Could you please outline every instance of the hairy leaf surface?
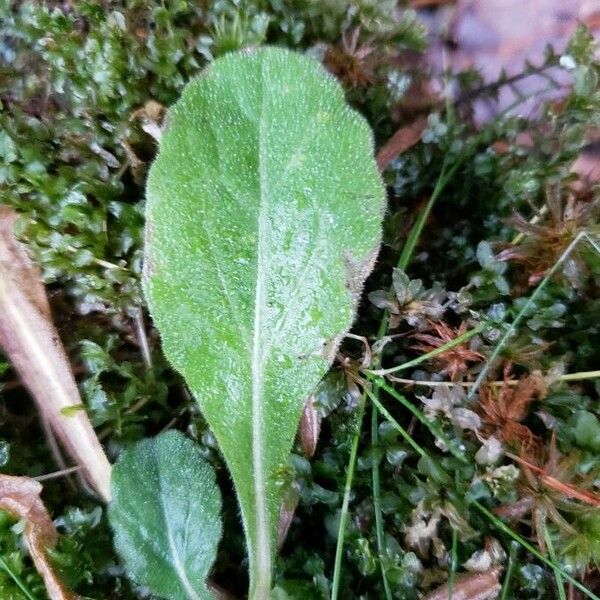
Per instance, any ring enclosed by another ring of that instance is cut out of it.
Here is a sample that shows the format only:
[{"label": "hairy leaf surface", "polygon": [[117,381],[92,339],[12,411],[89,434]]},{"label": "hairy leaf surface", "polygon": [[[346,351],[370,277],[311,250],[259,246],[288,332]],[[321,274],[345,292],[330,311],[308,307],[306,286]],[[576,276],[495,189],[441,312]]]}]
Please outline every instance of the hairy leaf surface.
[{"label": "hairy leaf surface", "polygon": [[123,453],[113,470],[112,483],[113,499],[109,507],[109,519],[114,532],[115,547],[124,562],[128,575],[139,584],[146,586],[157,596],[171,600],[202,600],[213,598],[206,586],[206,579],[214,561],[221,534],[221,498],[212,467],[206,461],[197,445],[178,432],[171,431],[152,439],[145,439]]},{"label": "hairy leaf surface", "polygon": [[372,135],[366,122],[346,105],[341,87],[314,60],[280,49],[270,48],[224,56],[186,87],[180,100],[169,112],[159,151],[148,178],[144,287],[151,311],[161,333],[167,357],[186,378],[218,440],[236,486],[248,542],[253,598],[264,597],[269,586],[281,497],[276,474],[287,461],[305,399],[329,367],[339,340],[351,325],[363,282],[375,260],[380,240],[380,225],[384,204],[384,190],[373,159]]}]

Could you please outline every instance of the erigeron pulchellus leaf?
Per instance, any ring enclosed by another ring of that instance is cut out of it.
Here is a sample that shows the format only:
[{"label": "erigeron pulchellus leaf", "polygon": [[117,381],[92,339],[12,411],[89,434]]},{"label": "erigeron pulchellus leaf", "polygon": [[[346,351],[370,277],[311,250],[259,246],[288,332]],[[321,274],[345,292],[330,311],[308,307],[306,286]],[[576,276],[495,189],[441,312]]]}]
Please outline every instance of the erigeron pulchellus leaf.
[{"label": "erigeron pulchellus leaf", "polygon": [[352,323],[362,287],[378,253],[385,194],[373,157],[373,139],[366,121],[346,105],[342,89],[315,60],[280,49],[267,48],[228,55],[215,61],[201,76],[190,82],[168,115],[157,158],[150,171],[147,187],[147,222],[145,234],[144,288],[151,312],[160,332],[167,357],[184,376],[214,432],[231,473],[239,499],[250,559],[251,599],[268,597],[281,497],[276,475],[290,452],[304,402],[329,367],[340,339]]},{"label": "erigeron pulchellus leaf", "polygon": [[170,431],[153,438],[145,439],[123,452],[113,470],[112,481],[112,501],[109,507],[109,518],[114,534],[115,546],[124,563],[127,573],[135,582],[148,588],[156,596],[170,600],[210,600],[213,596],[206,584],[206,579],[214,561],[221,536],[221,497],[212,466],[204,459],[200,447],[179,432]]}]

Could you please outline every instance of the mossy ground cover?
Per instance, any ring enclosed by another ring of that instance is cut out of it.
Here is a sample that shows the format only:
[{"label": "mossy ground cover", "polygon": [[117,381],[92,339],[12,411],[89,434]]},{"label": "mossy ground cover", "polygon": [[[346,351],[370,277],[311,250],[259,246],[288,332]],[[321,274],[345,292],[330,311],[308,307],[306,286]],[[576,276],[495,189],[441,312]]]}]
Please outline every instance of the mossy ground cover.
[{"label": "mossy ground cover", "polygon": [[[418,142],[398,154],[392,150],[383,173],[388,192],[384,245],[366,288],[353,333],[365,339],[347,339],[332,370],[315,392],[315,408],[322,420],[314,455],[306,439],[300,440],[280,479],[291,505],[298,504],[276,565],[276,598],[328,598],[334,588],[340,598],[422,598],[446,584],[462,594],[476,572],[505,599],[585,597],[568,582],[569,575],[599,595],[600,531],[600,416],[598,374],[600,250],[596,183],[576,166],[600,121],[600,70],[589,33],[579,28],[564,54],[547,53],[543,64],[527,66],[522,76],[543,73],[539,94],[517,99],[514,108],[482,126],[473,123],[473,104],[483,99],[492,104],[502,88],[515,80],[484,83],[476,72],[448,73],[434,79],[420,58],[427,36],[411,12],[394,13],[395,2],[228,2],[2,3],[0,10],[0,196],[20,213],[19,233],[42,268],[58,330],[68,350],[87,411],[112,461],[134,441],[173,427],[195,439],[216,468],[223,491],[232,489],[214,438],[179,376],[168,366],[142,300],[140,285],[145,178],[165,109],[177,99],[184,84],[214,58],[239,48],[268,42],[316,56],[344,84],[348,101],[368,119],[380,150],[397,130],[424,123]],[[83,597],[136,599],[145,593],[129,584],[115,555],[104,509],[72,475],[44,480],[43,497],[58,527],[61,542],[51,556],[65,581]],[[0,459],[3,473],[37,477],[58,471],[33,404],[6,363],[3,370]],[[0,524],[0,597],[44,599],[45,591],[21,542],[21,525],[6,517]],[[223,540],[211,579],[238,598],[247,588],[244,542],[233,493],[224,493],[224,528],[230,533]],[[558,84],[557,69],[569,75],[570,85]],[[551,89],[555,100],[540,100]]]}]

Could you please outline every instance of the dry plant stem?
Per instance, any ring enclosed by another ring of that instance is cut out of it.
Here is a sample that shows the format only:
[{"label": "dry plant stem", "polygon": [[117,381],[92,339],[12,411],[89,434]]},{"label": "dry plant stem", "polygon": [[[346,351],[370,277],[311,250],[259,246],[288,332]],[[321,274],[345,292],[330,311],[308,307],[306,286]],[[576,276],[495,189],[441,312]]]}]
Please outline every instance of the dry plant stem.
[{"label": "dry plant stem", "polygon": [[46,442],[49,448],[54,461],[60,470],[66,470],[67,465],[64,459],[59,445],[48,421],[43,414],[40,417],[40,421],[46,440]]},{"label": "dry plant stem", "polygon": [[[548,212],[548,207],[545,203],[541,208],[528,222],[533,225],[539,222],[544,215]],[[510,241],[511,245],[516,245],[520,243],[525,237],[525,233],[523,232],[518,233],[513,240]]]},{"label": "dry plant stem", "polygon": [[[97,265],[107,269],[112,269],[125,270],[125,268],[119,265],[94,257],[92,260]],[[70,252],[74,253],[78,252],[79,249],[70,245],[66,247]]]},{"label": "dry plant stem", "polygon": [[146,333],[142,310],[139,306],[135,313],[135,317],[134,321],[135,325],[136,335],[144,363],[147,370],[151,372],[153,367],[150,349]]},{"label": "dry plant stem", "polygon": [[[432,381],[407,379],[390,376],[389,379],[394,382],[400,383],[411,386],[418,386],[435,388],[436,387],[463,387],[467,388],[475,386],[475,382]],[[558,382],[571,381],[579,381],[600,378],[600,370],[594,371],[586,371],[562,375],[554,380]],[[505,385],[512,386],[517,386],[520,380],[512,380],[502,381],[498,380],[486,383],[486,385],[497,387],[501,387]]]},{"label": "dry plant stem", "polygon": [[24,536],[32,559],[36,569],[42,578],[50,600],[75,600],[79,598],[69,590],[57,576],[47,556],[47,550],[55,546],[58,538],[54,525],[45,507],[40,498],[42,487],[39,483],[29,478],[0,475],[0,509],[5,511],[17,518],[25,521]]},{"label": "dry plant stem", "polygon": [[[54,432],[76,462],[83,467],[87,479],[99,495],[106,501],[110,501],[110,479],[111,467],[85,412],[76,408],[81,406],[81,399],[65,352],[53,323],[47,298],[37,270],[28,256],[25,247],[13,236],[13,225],[17,215],[13,210],[0,206],[0,344],[42,413],[42,417],[48,420]],[[62,412],[71,408],[71,413],[67,416]]]},{"label": "dry plant stem", "polygon": [[[42,413],[40,419],[48,447],[49,447],[54,460],[61,472],[65,472],[68,468],[63,456],[58,442],[53,432],[49,422]],[[71,489],[77,489],[71,477],[67,477],[66,480]],[[83,481],[81,477],[79,481]],[[86,485],[84,481],[84,485]]]},{"label": "dry plant stem", "polygon": [[81,466],[74,466],[50,473],[49,473],[32,478],[34,480],[40,482],[59,478],[67,476],[73,473],[76,473],[81,470]]}]

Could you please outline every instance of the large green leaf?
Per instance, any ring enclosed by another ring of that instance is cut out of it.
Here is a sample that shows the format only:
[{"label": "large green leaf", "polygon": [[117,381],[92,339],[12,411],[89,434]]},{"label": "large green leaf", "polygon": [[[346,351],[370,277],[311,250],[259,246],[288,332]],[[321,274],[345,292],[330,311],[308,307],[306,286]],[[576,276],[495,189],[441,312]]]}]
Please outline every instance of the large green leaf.
[{"label": "large green leaf", "polygon": [[217,438],[236,486],[248,543],[252,598],[265,598],[268,592],[280,502],[278,471],[286,463],[305,399],[328,369],[339,341],[352,323],[362,285],[377,255],[385,194],[373,158],[372,135],[366,122],[345,104],[342,88],[311,58],[272,48],[228,55],[214,62],[200,77],[190,82],[169,114],[157,158],[150,171],[147,189],[147,217],[144,276],[145,293],[168,358],[187,380]]},{"label": "large green leaf", "polygon": [[212,467],[205,460],[198,446],[178,432],[172,431],[151,439],[144,439],[132,448],[124,451],[112,472],[112,501],[109,507],[109,519],[114,532],[115,547],[124,562],[128,575],[139,584],[146,586],[156,595],[169,600],[202,600],[213,598],[206,587],[206,578],[214,561],[221,534],[221,498]]}]

